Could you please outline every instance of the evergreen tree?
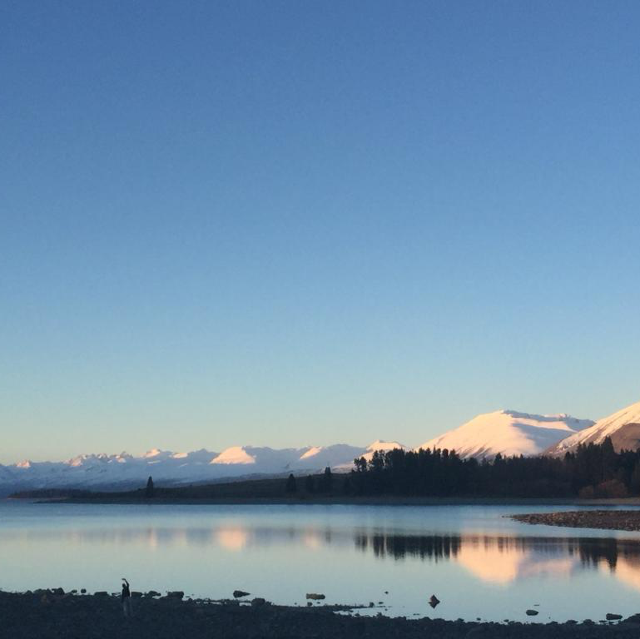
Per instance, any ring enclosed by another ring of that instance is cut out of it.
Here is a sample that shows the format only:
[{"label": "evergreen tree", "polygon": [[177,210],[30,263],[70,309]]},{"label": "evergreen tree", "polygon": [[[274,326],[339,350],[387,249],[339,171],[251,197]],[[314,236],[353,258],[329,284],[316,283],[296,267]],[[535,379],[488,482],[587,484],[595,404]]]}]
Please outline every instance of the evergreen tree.
[{"label": "evergreen tree", "polygon": [[630,483],[629,487],[630,491],[634,496],[640,494],[640,461],[637,461],[634,466],[630,479]]},{"label": "evergreen tree", "polygon": [[293,474],[290,474],[286,482],[285,488],[285,492],[289,494],[292,494],[297,492],[297,487],[296,480]]},{"label": "evergreen tree", "polygon": [[153,498],[154,496],[155,490],[153,480],[151,476],[149,476],[146,486],[145,491],[145,498]]},{"label": "evergreen tree", "polygon": [[315,493],[315,481],[313,476],[311,475],[307,475],[305,479],[305,491],[312,494]]},{"label": "evergreen tree", "polygon": [[332,473],[330,467],[326,467],[322,476],[320,480],[319,491],[323,493],[327,493],[331,492],[333,485],[333,478]]}]

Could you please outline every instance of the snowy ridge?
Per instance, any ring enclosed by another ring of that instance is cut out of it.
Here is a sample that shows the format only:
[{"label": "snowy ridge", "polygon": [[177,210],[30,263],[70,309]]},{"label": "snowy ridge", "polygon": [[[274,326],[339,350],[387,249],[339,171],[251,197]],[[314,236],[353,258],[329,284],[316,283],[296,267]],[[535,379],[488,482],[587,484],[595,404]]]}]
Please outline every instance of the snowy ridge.
[{"label": "snowy ridge", "polygon": [[640,447],[640,401],[597,421],[592,427],[591,427],[567,438],[550,447],[546,452],[551,455],[563,455],[567,452],[574,452],[580,444],[601,444],[606,437],[611,437],[614,448],[618,451],[625,449],[635,450]]},{"label": "snowy ridge", "polygon": [[557,442],[593,425],[594,421],[577,419],[565,414],[551,415],[538,415],[523,413],[511,410],[502,410],[480,415],[459,427],[427,442],[418,448],[427,449],[436,448],[454,450],[462,457],[493,458],[499,453],[505,456],[521,455],[528,456],[538,455]]},{"label": "snowy ridge", "polygon": [[220,453],[202,449],[186,453],[153,449],[138,457],[123,452],[117,455],[97,454],[80,455],[62,462],[35,462],[27,460],[8,466],[0,466],[0,494],[6,494],[18,490],[57,488],[117,489],[142,486],[149,476],[153,476],[155,482],[166,485],[177,485],[198,482],[216,481],[252,476],[275,475],[291,472],[316,473],[329,466],[337,470],[349,470],[355,458],[367,452],[367,448],[340,444],[332,446],[279,449],[264,447],[238,446],[228,448]]}]

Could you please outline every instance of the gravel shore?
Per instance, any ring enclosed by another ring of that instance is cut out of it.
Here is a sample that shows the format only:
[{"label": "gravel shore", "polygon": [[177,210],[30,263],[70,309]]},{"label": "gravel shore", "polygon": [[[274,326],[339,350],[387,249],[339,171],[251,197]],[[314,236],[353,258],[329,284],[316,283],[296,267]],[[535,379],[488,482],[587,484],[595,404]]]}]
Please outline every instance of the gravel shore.
[{"label": "gravel shore", "polygon": [[545,525],[578,528],[585,528],[630,531],[640,531],[640,510],[585,510],[581,511],[573,511],[549,513],[537,513],[514,515],[510,518],[520,522],[536,525]]},{"label": "gravel shore", "polygon": [[260,600],[242,606],[236,602],[208,602],[167,597],[157,598],[146,596],[134,598],[134,618],[124,618],[119,598],[105,594],[87,595],[64,594],[60,591],[39,591],[18,594],[0,592],[0,637],[16,639],[90,639],[112,637],[127,639],[174,639],[178,637],[224,639],[360,639],[418,638],[471,639],[480,637],[502,639],[581,638],[637,638],[640,634],[640,615],[612,624],[598,624],[590,622],[556,624],[516,623],[503,624],[423,619],[387,618],[381,615],[371,617],[339,614],[339,607],[321,606],[305,608],[276,606]]}]

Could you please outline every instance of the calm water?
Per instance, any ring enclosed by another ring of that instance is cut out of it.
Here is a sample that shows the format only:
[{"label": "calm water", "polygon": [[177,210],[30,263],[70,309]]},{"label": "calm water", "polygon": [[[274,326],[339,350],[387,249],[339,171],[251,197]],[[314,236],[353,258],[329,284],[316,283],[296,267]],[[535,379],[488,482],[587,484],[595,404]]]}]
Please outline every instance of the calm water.
[{"label": "calm water", "polygon": [[[274,602],[306,605],[305,592],[325,592],[328,603],[384,603],[384,614],[494,620],[527,618],[523,611],[534,606],[541,612],[535,620],[602,619],[608,611],[627,615],[640,611],[640,534],[591,531],[523,525],[504,518],[506,514],[560,509],[556,508],[459,506],[443,507],[289,506],[153,506],[32,504],[0,501],[0,589],[17,591],[41,587],[117,591],[122,576],[127,576],[136,590],[182,590],[197,597],[228,598],[234,589],[243,589]],[[443,602],[433,611],[426,602],[433,593]]]}]

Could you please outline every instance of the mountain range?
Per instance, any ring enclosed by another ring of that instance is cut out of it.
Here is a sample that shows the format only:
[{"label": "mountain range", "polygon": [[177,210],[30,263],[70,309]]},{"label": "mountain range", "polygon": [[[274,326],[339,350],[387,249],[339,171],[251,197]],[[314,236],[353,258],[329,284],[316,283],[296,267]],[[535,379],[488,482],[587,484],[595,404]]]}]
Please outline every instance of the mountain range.
[{"label": "mountain range", "polygon": [[[81,455],[62,462],[37,462],[27,461],[0,467],[0,495],[22,490],[50,488],[85,488],[103,490],[126,489],[143,485],[148,476],[153,476],[155,482],[165,485],[179,485],[232,480],[241,478],[283,475],[291,472],[302,475],[320,472],[327,466],[339,472],[348,472],[353,466],[353,459],[363,456],[370,460],[376,451],[386,451],[399,448],[410,450],[399,442],[378,440],[365,448],[346,444],[280,449],[266,447],[236,446],[217,452],[204,449],[183,453],[153,449],[138,457],[123,452],[115,455],[99,454]],[[502,410],[477,416],[459,427],[427,441],[413,450],[443,448],[456,451],[460,456],[492,459],[499,453],[504,456],[519,455],[531,456],[540,454],[561,455],[574,450],[582,443],[601,443],[607,436],[611,437],[616,450],[640,448],[640,401],[597,422],[575,418],[565,414],[549,415],[528,414],[512,410]]]},{"label": "mountain range", "polygon": [[182,453],[153,449],[138,457],[123,452],[115,455],[99,454],[81,455],[62,462],[38,462],[26,461],[6,466],[0,465],[0,494],[24,490],[51,488],[68,488],[123,489],[140,486],[151,475],[156,483],[176,485],[285,474],[291,472],[302,474],[310,474],[322,471],[328,466],[340,471],[347,471],[352,467],[354,458],[362,456],[371,458],[376,450],[388,450],[402,446],[395,442],[386,442],[378,440],[367,447],[362,447],[340,444],[322,447],[275,449],[267,447],[238,446],[228,448],[219,453],[203,449],[187,453]]}]

